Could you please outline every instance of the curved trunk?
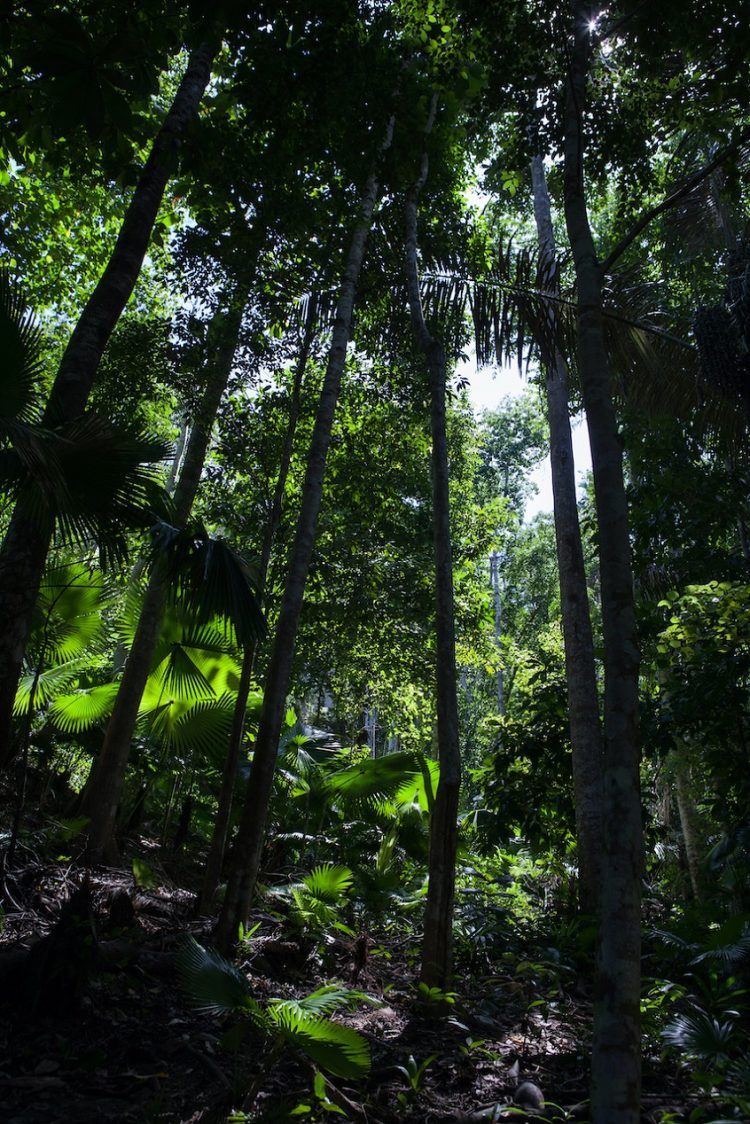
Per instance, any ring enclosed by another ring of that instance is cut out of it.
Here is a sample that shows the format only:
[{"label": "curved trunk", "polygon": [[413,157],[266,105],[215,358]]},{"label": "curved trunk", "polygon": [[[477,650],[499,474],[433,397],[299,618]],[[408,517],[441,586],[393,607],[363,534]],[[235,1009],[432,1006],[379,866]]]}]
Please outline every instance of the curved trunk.
[{"label": "curved trunk", "polygon": [[[445,399],[446,383],[446,358],[442,343],[430,333],[424,318],[420,293],[417,254],[417,229],[418,199],[428,174],[428,157],[425,149],[419,176],[407,195],[405,244],[407,289],[412,325],[427,366],[431,402],[433,533],[435,568],[437,736],[440,777],[430,821],[429,876],[424,925],[420,979],[430,987],[445,989],[449,986],[452,969],[452,938],[457,838],[457,819],[461,780],[453,592],[452,547],[450,526],[449,481]],[[436,109],[436,99],[434,95],[425,132],[430,133]]]},{"label": "curved trunk", "polygon": [[[217,929],[217,943],[222,950],[229,951],[235,944],[240,923],[246,921],[258,872],[292,665],[296,636],[306,581],[313,550],[327,454],[351,328],[356,288],[379,189],[379,176],[374,170],[368,178],[362,198],[360,216],[353,233],[339,295],[329,357],[311,441],[296,533],[266,678],[262,713],[255,745],[248,788],[231,863],[227,888]],[[391,117],[381,152],[390,147],[394,125]]]},{"label": "curved trunk", "polygon": [[[44,416],[44,424],[49,427],[70,422],[84,411],[104,349],[137,281],[166,185],[174,171],[179,149],[209,81],[213,59],[219,47],[219,41],[199,44],[193,51],[171,107],[157,135],[125,215],[112,255],[72,334],[58,369]],[[0,554],[0,763],[12,757],[11,738],[12,710],[35,605],[53,530],[39,524],[23,499],[17,503]]]},{"label": "curved trunk", "polygon": [[[597,913],[601,858],[603,843],[602,798],[603,744],[599,708],[593,639],[576,493],[575,469],[569,413],[568,372],[564,356],[555,345],[555,313],[551,310],[548,315],[550,338],[543,343],[550,440],[554,519],[560,589],[573,769],[578,860],[578,895],[580,910],[590,914]],[[556,252],[550,205],[542,157],[536,154],[531,161],[534,208],[542,268],[546,274],[545,287],[551,292],[558,292]]]},{"label": "curved trunk", "polygon": [[[157,561],[151,573],[132,646],[128,654],[112,714],[108,723],[101,751],[94,764],[82,801],[82,810],[90,816],[89,837],[89,855],[94,860],[116,858],[114,839],[115,821],[140,704],[158,639],[167,596],[167,566]],[[228,314],[217,314],[215,331],[219,334],[214,358],[198,413],[190,432],[174,497],[176,526],[183,527],[188,520],[199,484],[215,418],[231,372],[234,355],[237,348],[246,295],[243,291]]]},{"label": "curved trunk", "polygon": [[605,830],[600,907],[601,922],[592,1054],[592,1118],[595,1124],[637,1124],[640,1119],[641,1064],[640,1027],[641,876],[644,867],[639,779],[638,686],[639,663],[622,452],[611,391],[609,365],[602,318],[602,269],[597,259],[586,207],[583,171],[583,126],[586,86],[590,60],[589,4],[574,0],[575,29],[566,89],[564,159],[565,215],[577,281],[578,319],[578,363],[589,430],[599,538],[605,677],[604,717],[605,731],[603,809]]},{"label": "curved trunk", "polygon": [[[220,879],[228,835],[234,791],[244,732],[247,703],[253,674],[257,644],[245,652],[223,771],[216,815],[196,911],[201,915],[210,911]],[[269,520],[265,532],[259,568],[259,595],[263,594],[275,538],[281,521],[284,495],[290,466],[295,432],[299,413],[302,385],[312,343],[314,323],[314,307],[312,299],[309,304],[301,350],[296,367],[285,437]]]}]

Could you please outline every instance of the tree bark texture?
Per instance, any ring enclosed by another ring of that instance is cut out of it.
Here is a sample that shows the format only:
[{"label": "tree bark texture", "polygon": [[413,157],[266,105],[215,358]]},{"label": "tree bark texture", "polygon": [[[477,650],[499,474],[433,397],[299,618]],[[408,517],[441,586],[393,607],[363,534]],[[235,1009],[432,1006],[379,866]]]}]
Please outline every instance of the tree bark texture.
[{"label": "tree bark texture", "polygon": [[[234,790],[244,734],[247,703],[253,675],[257,646],[256,643],[245,652],[221,782],[216,815],[197,906],[198,914],[204,914],[210,911],[220,880],[229,829]],[[313,340],[315,309],[312,298],[309,303],[301,349],[296,366],[285,436],[269,519],[265,530],[259,567],[259,594],[263,595],[275,539],[282,517],[284,496],[291,460],[295,433],[299,413],[303,380]]]},{"label": "tree bark texture", "polygon": [[[578,863],[578,895],[580,910],[589,914],[597,913],[603,834],[602,806],[603,784],[603,744],[597,686],[593,638],[576,493],[575,467],[569,414],[568,371],[566,360],[555,344],[555,312],[551,308],[549,314],[549,338],[542,343],[546,378],[554,518],[560,591],[574,785]],[[544,286],[548,292],[559,292],[555,243],[550,204],[542,156],[535,154],[531,161],[534,208]]]},{"label": "tree bark texture", "polygon": [[[125,664],[112,714],[108,723],[101,751],[95,762],[83,799],[83,811],[90,817],[89,836],[89,854],[92,860],[116,858],[114,835],[116,817],[139,709],[158,639],[168,592],[167,570],[164,561],[157,560],[152,570],[133,642]],[[214,421],[231,372],[234,356],[238,346],[243,312],[247,295],[244,290],[236,295],[229,311],[217,313],[213,321],[214,353],[209,359],[208,377],[199,408],[190,431],[174,496],[176,526],[183,528],[189,518],[200,481]]]},{"label": "tree bark texture", "polygon": [[[426,362],[431,402],[433,533],[435,569],[437,734],[440,777],[431,817],[427,898],[425,914],[420,979],[428,986],[446,990],[451,981],[458,807],[461,781],[461,764],[458,717],[453,588],[452,545],[450,525],[449,480],[445,398],[446,388],[446,358],[442,343],[430,331],[425,321],[420,294],[418,263],[418,200],[429,171],[428,155],[425,147],[418,177],[407,194],[405,248],[407,289],[412,325]],[[429,135],[437,108],[434,95],[425,132]]]},{"label": "tree bark texture", "polygon": [[[180,147],[210,78],[212,62],[219,46],[219,40],[203,43],[194,49],[173,102],[158,133],[128,207],[110,260],[81,314],[61,361],[44,414],[44,424],[49,427],[73,422],[85,409],[103,352],[136,283],[167,182],[175,170]],[[18,501],[0,553],[0,762],[11,756],[12,710],[35,605],[53,528],[40,526],[23,501]]]},{"label": "tree bark texture", "polygon": [[590,62],[590,5],[573,0],[574,32],[567,77],[564,128],[565,218],[577,279],[578,321],[578,364],[589,430],[599,539],[605,675],[604,720],[605,730],[603,812],[605,831],[600,904],[601,921],[592,1054],[592,1119],[595,1124],[637,1124],[640,1119],[641,1065],[639,1003],[640,999],[641,897],[643,850],[639,777],[638,686],[639,663],[622,452],[611,391],[609,365],[602,316],[602,270],[597,259],[586,207],[583,169],[585,93]]}]

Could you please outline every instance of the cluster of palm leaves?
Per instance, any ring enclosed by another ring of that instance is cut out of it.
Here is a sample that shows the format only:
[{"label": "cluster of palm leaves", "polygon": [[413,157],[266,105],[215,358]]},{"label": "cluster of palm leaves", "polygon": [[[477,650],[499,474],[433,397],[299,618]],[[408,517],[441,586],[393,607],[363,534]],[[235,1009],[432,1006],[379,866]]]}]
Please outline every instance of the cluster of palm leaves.
[{"label": "cluster of palm leaves", "polygon": [[216,1015],[234,1015],[248,1021],[267,1041],[269,1048],[265,1065],[285,1047],[299,1051],[327,1072],[339,1077],[353,1079],[363,1077],[370,1069],[369,1047],[365,1039],[351,1028],[331,1020],[331,1015],[367,998],[360,992],[332,985],[324,986],[302,999],[272,1000],[264,1008],[254,999],[247,979],[237,967],[214,950],[205,948],[191,937],[183,943],[177,958],[177,967],[182,988],[197,1009]]},{"label": "cluster of palm leaves", "polygon": [[[180,529],[171,523],[172,503],[161,483],[158,462],[169,454],[169,446],[145,433],[131,431],[91,412],[70,426],[56,426],[42,411],[46,377],[46,335],[6,271],[0,271],[0,343],[5,361],[0,398],[0,488],[10,504],[24,495],[43,536],[54,536],[55,549],[42,582],[14,711],[29,732],[34,722],[63,739],[103,729],[115,704],[123,655],[132,646],[149,573],[158,565],[165,576],[170,598],[140,708],[140,736],[163,755],[167,750],[182,759],[215,754],[217,765],[230,733],[243,652],[264,630],[255,571],[251,564],[198,522]],[[142,557],[124,588],[120,577],[135,541]],[[257,716],[259,696],[250,699],[248,723]],[[113,664],[111,651],[113,635],[118,645]]]},{"label": "cluster of palm leaves", "polygon": [[71,423],[59,427],[42,410],[46,372],[44,331],[6,271],[0,271],[0,348],[5,363],[0,391],[0,488],[10,502],[23,496],[43,534],[55,533],[63,545],[96,544],[102,566],[126,562],[130,531],[147,528],[164,509],[165,495],[159,486],[154,464],[168,456],[169,446],[143,431],[116,426],[104,416],[89,412]]}]

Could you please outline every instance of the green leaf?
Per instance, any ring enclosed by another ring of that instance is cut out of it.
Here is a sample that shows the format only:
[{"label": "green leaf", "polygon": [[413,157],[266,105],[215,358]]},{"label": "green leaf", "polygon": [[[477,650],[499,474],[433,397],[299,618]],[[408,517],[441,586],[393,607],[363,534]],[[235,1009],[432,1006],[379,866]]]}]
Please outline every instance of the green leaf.
[{"label": "green leaf", "polygon": [[49,716],[54,725],[63,732],[75,734],[80,733],[97,725],[110,715],[119,689],[119,682],[112,682],[74,693],[58,696],[50,708]]},{"label": "green leaf", "polygon": [[302,879],[302,884],[312,896],[322,901],[333,903],[337,902],[346,891],[351,887],[353,879],[352,871],[347,867],[331,864],[321,864]]},{"label": "green leaf", "polygon": [[133,878],[136,886],[143,889],[148,889],[153,887],[158,883],[153,869],[143,860],[135,855],[132,860],[132,868]]},{"label": "green leaf", "polygon": [[248,982],[235,965],[227,960],[214,950],[204,948],[192,937],[187,937],[178,950],[176,964],[180,985],[193,1005],[199,1010],[214,1014],[228,1014],[235,1013],[247,1015],[259,1026],[268,1029],[269,1023],[263,1011],[250,994]]},{"label": "green leaf", "polygon": [[371,1067],[368,1043],[362,1036],[352,1029],[329,1021],[285,1003],[280,1003],[269,1009],[268,1014],[276,1029],[287,1043],[302,1051],[323,1069],[338,1077],[355,1079],[365,1076]]}]

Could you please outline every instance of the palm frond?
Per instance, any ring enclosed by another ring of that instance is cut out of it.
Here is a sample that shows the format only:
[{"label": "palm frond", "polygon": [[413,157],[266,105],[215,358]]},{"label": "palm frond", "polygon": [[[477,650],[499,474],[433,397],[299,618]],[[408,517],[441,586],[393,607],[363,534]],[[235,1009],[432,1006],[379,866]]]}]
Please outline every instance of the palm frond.
[{"label": "palm frond", "polygon": [[12,423],[34,423],[39,413],[39,392],[43,369],[43,338],[41,328],[26,303],[19,286],[13,281],[6,268],[0,268],[0,353],[3,363],[3,377],[0,381],[0,436],[20,432]]},{"label": "palm frond", "polygon": [[241,1014],[249,1016],[261,1027],[268,1029],[269,1023],[262,1009],[250,994],[248,982],[237,967],[214,950],[205,948],[189,935],[181,944],[176,955],[176,965],[180,986],[196,1009],[211,1014]]},{"label": "palm frond", "polygon": [[219,616],[230,623],[241,647],[248,647],[264,634],[265,623],[260,604],[257,572],[247,560],[222,540],[211,536],[200,522],[182,530],[159,521],[152,530],[152,557],[166,559],[173,595],[180,600],[196,622],[202,623]]},{"label": "palm frond", "polygon": [[226,753],[226,747],[231,729],[235,706],[235,697],[229,693],[219,698],[198,701],[177,716],[171,727],[170,743],[178,752],[190,749],[199,754],[215,756],[217,765]]},{"label": "palm frond", "polygon": [[301,999],[293,1000],[273,1000],[271,1005],[281,1003],[290,1007],[316,1015],[330,1015],[340,1010],[350,1008],[359,1002],[366,1001],[371,1003],[376,1002],[359,990],[347,989],[333,983],[320,988]]},{"label": "palm frond", "polygon": [[106,588],[102,572],[81,562],[49,568],[43,576],[35,609],[28,651],[32,662],[37,651],[44,662],[57,661],[62,662],[77,658],[92,647],[102,634],[104,623],[101,614],[110,591]]},{"label": "palm frond", "polygon": [[106,419],[94,414],[89,414],[57,430],[51,431],[36,427],[15,435],[13,448],[3,450],[0,460],[0,485],[11,497],[23,494],[31,514],[43,526],[55,526],[62,541],[70,543],[97,542],[103,567],[127,561],[127,530],[137,527],[145,528],[153,523],[155,511],[164,509],[162,494],[152,464],[170,454],[169,445],[140,431],[131,432],[114,426]]},{"label": "palm frond", "polygon": [[71,734],[79,734],[104,722],[111,714],[120,684],[113,682],[95,686],[86,690],[58,696],[50,708],[49,716],[54,725],[63,732]]},{"label": "palm frond", "polygon": [[353,879],[352,871],[345,866],[326,863],[316,867],[302,879],[301,885],[306,889],[309,894],[319,900],[330,903],[336,903],[350,889]]},{"label": "palm frond", "polygon": [[87,664],[88,660],[79,658],[48,668],[43,669],[38,673],[34,670],[21,677],[15,698],[13,711],[16,716],[27,712],[30,705],[32,690],[34,694],[33,707],[42,707],[70,688]]},{"label": "palm frond", "polygon": [[367,758],[328,775],[323,784],[324,791],[353,800],[360,800],[364,798],[387,796],[397,791],[399,787],[416,775],[418,768],[416,756],[407,750],[377,758]]},{"label": "palm frond", "polygon": [[302,1051],[324,1070],[336,1076],[347,1079],[357,1079],[366,1075],[371,1067],[369,1047],[364,1037],[351,1028],[330,1021],[303,1010],[293,1002],[275,1004],[269,1008],[268,1014],[278,1034],[291,1046]]},{"label": "palm frond", "polygon": [[679,1016],[665,1028],[662,1036],[667,1044],[677,1048],[685,1053],[701,1059],[722,1060],[728,1057],[737,1041],[737,1028],[732,1020],[721,1022],[702,1009]]}]

